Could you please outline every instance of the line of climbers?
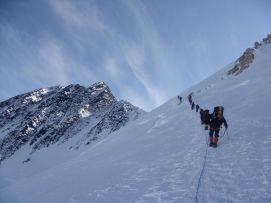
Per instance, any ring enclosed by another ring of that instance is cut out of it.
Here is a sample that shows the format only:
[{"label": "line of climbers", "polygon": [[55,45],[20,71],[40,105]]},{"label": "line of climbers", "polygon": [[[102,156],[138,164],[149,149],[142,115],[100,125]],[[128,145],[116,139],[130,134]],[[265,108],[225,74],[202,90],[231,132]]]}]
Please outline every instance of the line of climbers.
[{"label": "line of climbers", "polygon": [[220,129],[222,126],[223,123],[224,125],[227,130],[228,126],[226,120],[223,115],[224,109],[224,107],[222,106],[218,106],[214,107],[214,110],[212,114],[209,113],[209,109],[202,109],[197,103],[195,106],[195,104],[192,99],[193,93],[193,92],[188,95],[188,99],[191,106],[191,110],[192,110],[196,107],[196,111],[197,113],[200,108],[200,114],[201,124],[204,125],[205,125],[205,130],[208,130],[209,128],[209,146],[212,147],[217,147],[217,144],[219,136]]}]

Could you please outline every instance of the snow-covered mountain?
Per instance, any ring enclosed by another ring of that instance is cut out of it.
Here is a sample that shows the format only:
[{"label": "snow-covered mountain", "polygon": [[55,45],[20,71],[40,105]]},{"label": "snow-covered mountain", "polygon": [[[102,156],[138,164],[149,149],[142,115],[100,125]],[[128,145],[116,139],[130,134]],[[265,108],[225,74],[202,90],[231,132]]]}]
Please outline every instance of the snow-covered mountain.
[{"label": "snow-covered mountain", "polygon": [[[21,202],[26,203],[76,202],[85,203],[175,203],[267,203],[271,202],[271,112],[269,106],[271,102],[271,34],[250,51],[247,51],[237,60],[210,77],[179,95],[183,97],[183,101],[180,105],[177,97],[173,98],[153,111],[140,116],[137,120],[114,132],[100,142],[68,150],[66,146],[73,144],[73,137],[60,145],[52,145],[48,151],[44,148],[35,152],[31,158],[31,162],[22,164],[21,160],[26,156],[28,151],[23,148],[8,159],[0,166],[0,202],[13,203]],[[218,148],[212,148],[208,146],[208,132],[204,130],[200,122],[199,113],[192,110],[186,97],[193,92],[193,101],[202,108],[212,110],[214,106],[223,105],[225,109],[224,115],[229,125],[228,131],[224,134],[225,129],[221,129],[221,137],[218,143]]]},{"label": "snow-covered mountain", "polygon": [[[121,128],[129,121],[137,119],[143,111],[129,103],[124,101],[117,101],[106,84],[102,82],[98,82],[87,88],[79,85],[70,85],[66,87],[57,86],[44,89],[38,89],[34,91],[14,97],[6,101],[0,103],[0,162],[11,156],[23,146],[27,144],[32,145],[30,155],[37,150],[51,145],[57,143],[62,143],[73,137],[79,141],[69,148],[78,147],[83,144],[89,144],[94,141],[101,139],[102,135],[111,133]],[[29,157],[24,161],[30,161]]]}]

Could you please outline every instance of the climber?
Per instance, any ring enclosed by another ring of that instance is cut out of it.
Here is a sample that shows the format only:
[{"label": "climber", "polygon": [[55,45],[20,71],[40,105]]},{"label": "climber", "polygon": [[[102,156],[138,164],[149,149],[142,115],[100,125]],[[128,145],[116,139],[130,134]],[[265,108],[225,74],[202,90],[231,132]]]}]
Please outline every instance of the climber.
[{"label": "climber", "polygon": [[203,123],[205,126],[205,130],[208,130],[209,124],[210,126],[211,115],[209,114],[209,110],[207,109],[203,111]]},{"label": "climber", "polygon": [[192,94],[194,93],[190,93],[188,96],[189,103],[192,104]]},{"label": "climber", "polygon": [[198,104],[196,106],[196,112],[198,112],[199,108],[200,108]]},{"label": "climber", "polygon": [[191,106],[191,110],[193,110],[195,106],[194,102],[192,102]]},{"label": "climber", "polygon": [[201,124],[204,124],[204,111],[201,107],[200,109],[200,114]]},{"label": "climber", "polygon": [[182,97],[180,96],[178,96],[179,102],[180,105],[182,102]]},{"label": "climber", "polygon": [[[223,123],[226,129],[228,128],[228,125],[223,115],[224,107],[220,106],[218,106],[214,108],[214,111],[212,115],[211,116],[210,128],[209,135],[209,146],[217,147],[217,144],[219,136],[220,127],[221,127]],[[214,139],[213,137],[214,134]]]}]

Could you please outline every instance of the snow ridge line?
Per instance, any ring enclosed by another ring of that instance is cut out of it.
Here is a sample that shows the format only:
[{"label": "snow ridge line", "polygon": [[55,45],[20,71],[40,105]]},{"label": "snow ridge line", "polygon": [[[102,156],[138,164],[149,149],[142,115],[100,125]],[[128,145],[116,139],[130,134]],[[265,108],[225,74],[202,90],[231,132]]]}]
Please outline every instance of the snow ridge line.
[{"label": "snow ridge line", "polygon": [[206,144],[206,148],[204,158],[203,164],[200,175],[198,181],[196,192],[196,203],[198,203],[198,199],[199,189],[201,184],[201,180],[203,176],[205,170],[206,160],[208,152],[208,141]]}]

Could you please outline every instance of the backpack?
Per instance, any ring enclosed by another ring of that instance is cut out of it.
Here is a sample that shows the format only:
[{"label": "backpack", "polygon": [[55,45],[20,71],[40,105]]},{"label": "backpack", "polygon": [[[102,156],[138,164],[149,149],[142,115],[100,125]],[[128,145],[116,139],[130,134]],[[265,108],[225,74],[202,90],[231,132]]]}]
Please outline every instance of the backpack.
[{"label": "backpack", "polygon": [[209,110],[204,110],[203,113],[203,119],[205,124],[210,124],[211,115],[209,114]]},{"label": "backpack", "polygon": [[222,106],[216,106],[215,108],[214,106],[213,118],[215,118],[222,119],[224,110],[224,107]]},{"label": "backpack", "polygon": [[211,128],[216,129],[220,128],[220,127],[222,123],[224,108],[223,106],[216,106],[215,108],[214,106],[214,111],[212,115],[210,126]]}]

